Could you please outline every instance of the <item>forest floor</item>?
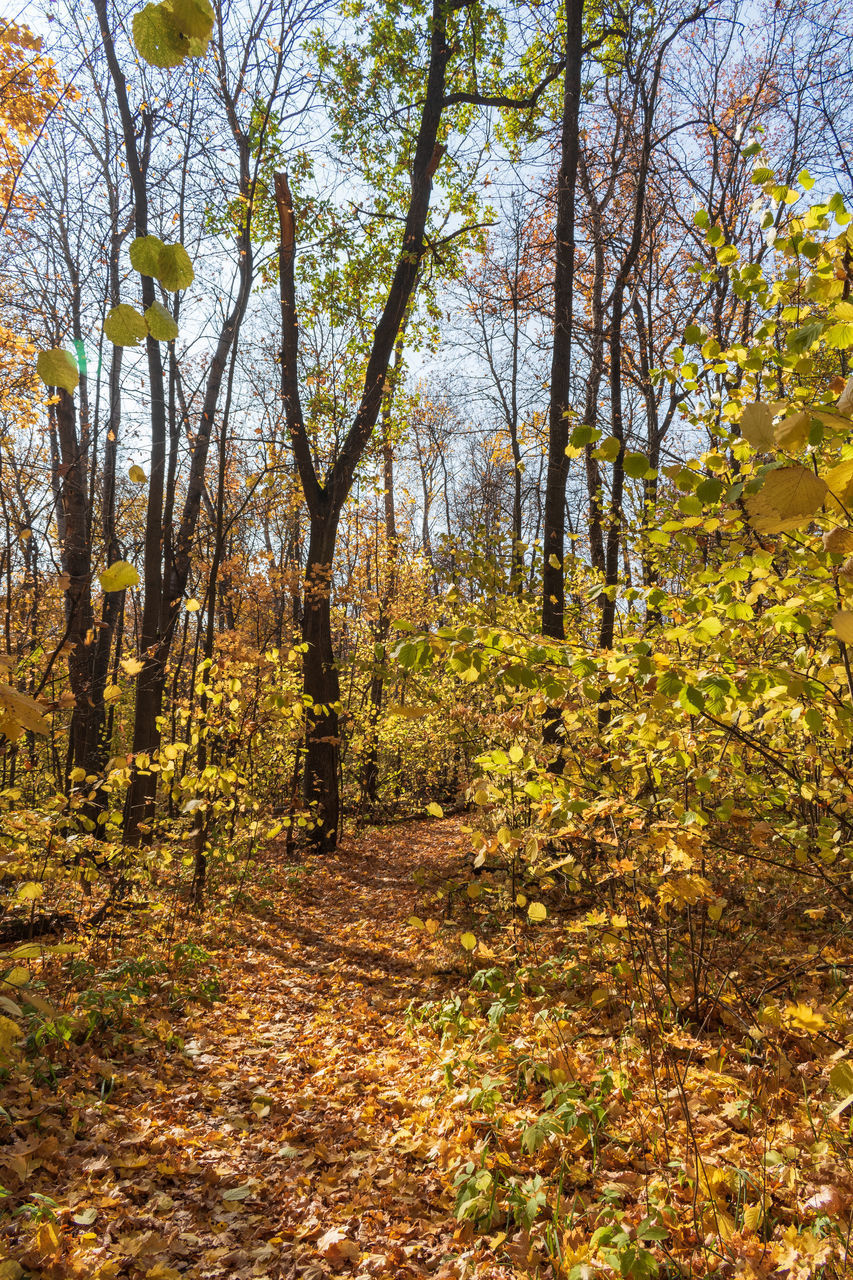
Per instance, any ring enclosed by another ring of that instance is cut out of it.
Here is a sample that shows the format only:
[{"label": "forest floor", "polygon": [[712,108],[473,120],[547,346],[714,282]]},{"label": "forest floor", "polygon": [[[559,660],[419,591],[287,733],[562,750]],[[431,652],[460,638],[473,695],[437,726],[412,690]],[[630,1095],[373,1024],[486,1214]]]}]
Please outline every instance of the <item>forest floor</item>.
[{"label": "forest floor", "polygon": [[[268,847],[252,868],[213,885],[202,917],[160,883],[101,934],[65,948],[27,944],[11,951],[4,989],[43,1008],[23,1026],[0,1014],[0,1280],[326,1280],[497,1280],[607,1275],[788,1280],[848,1276],[853,1208],[853,955],[846,923],[823,909],[801,910],[784,879],[761,899],[728,906],[709,970],[714,992],[698,1019],[690,1015],[681,978],[669,1002],[649,1003],[623,918],[551,887],[545,922],[521,894],[509,909],[505,882],[470,877],[469,840],[459,820],[406,823],[348,838],[335,856],[288,862],[284,845]],[[735,978],[725,994],[719,974]]]},{"label": "forest floor", "polygon": [[511,1276],[515,1273],[491,1261],[486,1245],[463,1244],[448,1178],[431,1151],[455,1120],[432,1108],[439,1075],[406,1032],[406,1006],[465,984],[459,953],[442,971],[442,947],[429,935],[404,925],[462,856],[464,838],[451,822],[406,824],[346,841],[336,857],[287,867],[271,851],[266,860],[269,898],[251,913],[209,914],[200,939],[215,962],[222,997],[177,1011],[166,1006],[137,1026],[139,1034],[97,1035],[51,1055],[57,1074],[39,1082],[22,1069],[6,1080],[1,1101],[12,1127],[0,1147],[0,1181],[18,1212],[6,1220],[5,1255],[0,1245],[0,1280],[31,1276],[170,1280],[244,1276],[314,1280],[338,1273],[377,1280],[389,1277]]}]

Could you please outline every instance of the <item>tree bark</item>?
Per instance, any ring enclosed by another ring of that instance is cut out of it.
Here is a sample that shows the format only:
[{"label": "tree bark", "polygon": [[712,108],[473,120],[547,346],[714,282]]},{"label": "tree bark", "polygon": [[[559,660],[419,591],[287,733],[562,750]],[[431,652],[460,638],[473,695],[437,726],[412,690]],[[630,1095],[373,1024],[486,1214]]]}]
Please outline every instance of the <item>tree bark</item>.
[{"label": "tree bark", "polygon": [[93,697],[93,670],[96,647],[95,623],[91,595],[91,549],[88,534],[88,512],[85,457],[78,436],[74,398],[65,389],[57,389],[58,401],[55,407],[56,429],[61,459],[60,474],[60,496],[64,517],[64,536],[61,547],[61,563],[68,582],[64,591],[67,640],[70,646],[68,661],[69,680],[75,699],[71,720],[67,772],[79,767],[88,775],[99,773],[101,762],[104,703]]},{"label": "tree bark", "polygon": [[[549,435],[543,537],[543,574],[542,629],[546,636],[562,640],[565,635],[564,613],[565,609],[564,538],[566,485],[568,472],[568,416],[570,393],[575,244],[575,203],[579,149],[579,113],[581,86],[583,0],[565,0],[566,45],[560,166],[557,185],[557,207],[555,229],[554,322],[549,409]],[[549,715],[546,724],[547,737],[556,740],[557,725]]]}]

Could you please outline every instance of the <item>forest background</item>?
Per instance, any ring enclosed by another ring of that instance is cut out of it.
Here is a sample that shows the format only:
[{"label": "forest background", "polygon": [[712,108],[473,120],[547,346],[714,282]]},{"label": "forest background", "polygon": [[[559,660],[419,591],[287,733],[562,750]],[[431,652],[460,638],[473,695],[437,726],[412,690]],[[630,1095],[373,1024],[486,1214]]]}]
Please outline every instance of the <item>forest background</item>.
[{"label": "forest background", "polygon": [[[119,1033],[157,964],[165,986],[213,963],[207,951],[174,941],[224,906],[263,915],[271,867],[320,865],[355,828],[462,810],[469,857],[452,863],[432,909],[398,922],[413,947],[444,947],[459,967],[461,989],[410,1012],[410,1029],[443,1051],[447,1090],[478,1118],[445,1164],[462,1225],[522,1248],[519,1275],[846,1274],[851,1215],[851,785],[853,497],[851,26],[837,3],[479,3],[224,4],[179,0],[128,8],[95,1],[7,18],[0,32],[0,578],[3,628],[0,777],[0,1049],[14,1078],[46,1072],[55,1090],[79,1041]],[[642,1152],[643,1188],[615,1191],[615,1150]],[[21,1177],[8,1192],[26,1224],[43,1217]],[[711,1092],[726,1135],[690,1121]],[[132,957],[125,921],[139,921]]]}]

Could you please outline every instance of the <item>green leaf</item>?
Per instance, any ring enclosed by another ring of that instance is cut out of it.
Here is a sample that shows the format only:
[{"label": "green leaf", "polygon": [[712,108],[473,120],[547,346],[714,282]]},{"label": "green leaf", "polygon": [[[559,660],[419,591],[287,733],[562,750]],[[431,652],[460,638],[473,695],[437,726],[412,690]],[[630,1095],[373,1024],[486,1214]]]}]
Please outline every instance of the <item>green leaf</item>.
[{"label": "green leaf", "polygon": [[579,448],[595,442],[601,438],[601,430],[588,424],[579,424],[573,428],[570,438],[570,446],[574,448]]},{"label": "green leaf", "polygon": [[133,269],[143,275],[158,277],[160,268],[160,256],[165,247],[164,242],[157,237],[152,235],[138,237],[131,242],[129,249],[130,262]]},{"label": "green leaf", "polygon": [[749,521],[759,533],[777,533],[796,528],[808,523],[822,506],[827,494],[827,483],[805,467],[796,465],[775,470],[767,475],[761,489],[746,500]]},{"label": "green leaf", "polygon": [[696,492],[696,496],[704,505],[711,505],[719,501],[723,491],[723,485],[721,481],[713,477],[709,477],[701,482],[697,487]]},{"label": "green leaf", "polygon": [[248,1198],[256,1190],[257,1184],[255,1181],[250,1181],[244,1184],[230,1188],[222,1192],[222,1199],[231,1202],[241,1201]]},{"label": "green leaf", "polygon": [[620,451],[620,441],[614,436],[610,436],[603,439],[599,444],[595,452],[595,456],[609,462],[613,462],[617,457]]},{"label": "green leaf", "polygon": [[657,689],[664,697],[674,698],[679,694],[683,686],[683,682],[677,674],[670,670],[663,670],[657,679]]},{"label": "green leaf", "polygon": [[[181,243],[167,244],[155,236],[150,236],[135,238],[130,247],[130,256],[131,264],[136,271],[157,279],[165,290],[174,291],[188,287],[194,281],[194,270],[189,255]],[[168,315],[164,308],[160,309]]]},{"label": "green leaf", "polygon": [[120,560],[115,562],[99,575],[99,582],[104,592],[116,592],[137,585],[140,581],[138,572],[134,566],[126,561]]},{"label": "green leaf", "polygon": [[532,902],[528,907],[528,917],[531,922],[543,922],[547,917],[547,910],[544,904],[540,902]]},{"label": "green leaf", "polygon": [[701,329],[698,325],[692,324],[687,326],[684,335],[684,343],[690,345],[697,345],[701,343],[703,339],[703,333]]},{"label": "green leaf", "polygon": [[68,351],[58,348],[40,352],[37,359],[37,373],[42,382],[49,387],[58,387],[65,390],[72,395],[79,382],[79,373],[75,359]]},{"label": "green leaf", "polygon": [[194,281],[194,270],[189,256],[183,245],[178,243],[164,245],[160,260],[160,269],[157,277],[162,286],[169,291],[181,290],[187,288]]},{"label": "green leaf", "polygon": [[704,697],[700,690],[690,685],[684,685],[680,691],[678,696],[678,700],[682,707],[690,714],[700,714],[704,711],[705,703]]},{"label": "green leaf", "polygon": [[173,341],[178,335],[178,326],[169,311],[158,300],[146,309],[144,315],[150,335],[158,341]]},{"label": "green leaf", "polygon": [[147,3],[143,9],[135,14],[132,21],[133,42],[142,59],[151,65],[162,68],[178,67],[189,54],[188,43],[178,28],[170,7],[164,3]]},{"label": "green leaf", "polygon": [[115,346],[128,347],[137,346],[139,342],[148,336],[148,328],[145,318],[132,306],[125,304],[120,304],[110,310],[106,318],[104,326],[104,334]]},{"label": "green leaf", "polygon": [[649,460],[645,455],[639,452],[626,452],[623,462],[625,474],[632,478],[641,478],[647,473],[650,468]]},{"label": "green leaf", "polygon": [[710,220],[708,212],[703,209],[699,209],[694,215],[694,224],[700,228],[707,228],[710,224]]},{"label": "green leaf", "polygon": [[789,350],[796,354],[803,354],[811,348],[819,339],[825,327],[823,321],[816,321],[807,324],[790,332],[787,336],[787,345]]}]

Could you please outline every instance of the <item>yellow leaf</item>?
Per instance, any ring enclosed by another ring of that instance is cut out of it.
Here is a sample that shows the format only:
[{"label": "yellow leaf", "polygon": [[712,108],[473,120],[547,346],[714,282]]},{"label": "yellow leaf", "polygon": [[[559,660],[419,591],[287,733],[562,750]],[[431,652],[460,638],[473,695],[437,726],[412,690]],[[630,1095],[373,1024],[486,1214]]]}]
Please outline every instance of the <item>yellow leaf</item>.
[{"label": "yellow leaf", "polygon": [[57,1228],[53,1222],[43,1222],[39,1228],[36,1238],[37,1247],[43,1255],[52,1254],[59,1248],[59,1236]]},{"label": "yellow leaf", "polygon": [[140,581],[138,572],[135,567],[123,559],[115,562],[99,575],[99,579],[102,589],[106,592],[116,592],[137,585]]},{"label": "yellow leaf", "polygon": [[846,554],[853,550],[853,531],[840,527],[836,527],[824,533],[823,538],[824,549],[831,554]]},{"label": "yellow leaf", "polygon": [[137,346],[148,334],[148,326],[144,317],[133,307],[127,304],[118,304],[109,311],[104,322],[103,331],[106,338],[116,346]]},{"label": "yellow leaf", "polygon": [[547,916],[547,910],[544,904],[540,902],[533,902],[528,907],[528,918],[533,922],[540,922],[545,920]]},{"label": "yellow leaf", "polygon": [[444,818],[444,813],[442,807],[435,802],[430,802],[426,807],[427,813],[436,818]]},{"label": "yellow leaf", "polygon": [[768,474],[761,489],[747,498],[746,503],[749,521],[759,533],[777,533],[797,528],[807,524],[823,505],[827,492],[826,482],[805,467],[797,465],[777,469]]},{"label": "yellow leaf", "polygon": [[31,698],[15,690],[10,686],[0,682],[0,709],[16,723],[24,729],[41,734],[48,734],[49,726],[38,704]]},{"label": "yellow leaf", "polygon": [[847,610],[842,610],[834,613],[831,624],[837,638],[845,643],[853,643],[853,611]]},{"label": "yellow leaf", "polygon": [[144,664],[140,658],[128,658],[121,661],[121,667],[128,676],[134,676],[143,670]]},{"label": "yellow leaf", "polygon": [[433,918],[426,919],[425,926],[426,931],[432,936],[436,934],[439,928],[439,921]]},{"label": "yellow leaf", "polygon": [[42,897],[44,893],[44,888],[43,884],[34,882],[28,882],[21,885],[16,892],[15,897],[17,901],[34,901]]},{"label": "yellow leaf", "polygon": [[845,1098],[853,1093],[853,1063],[849,1060],[842,1060],[834,1065],[829,1075],[829,1082],[836,1095]]},{"label": "yellow leaf", "polygon": [[135,464],[129,468],[129,479],[135,483],[146,483],[146,476],[142,467]]},{"label": "yellow leaf", "polygon": [[23,1032],[16,1022],[9,1018],[4,1016],[0,1016],[0,1057],[10,1053],[15,1042],[22,1038]]},{"label": "yellow leaf", "polygon": [[198,600],[193,598],[191,598],[186,601],[186,610],[189,612],[197,612],[200,608],[200,604]]},{"label": "yellow leaf", "polygon": [[775,439],[780,447],[794,449],[799,448],[807,439],[810,427],[810,416],[802,411],[798,411],[788,416],[779,423],[775,430]]},{"label": "yellow leaf", "polygon": [[740,419],[740,428],[743,438],[759,452],[766,453],[774,447],[775,441],[773,425],[773,414],[769,406],[763,403],[749,403],[744,406]]},{"label": "yellow leaf", "polygon": [[787,1025],[810,1034],[818,1032],[827,1025],[824,1017],[809,1006],[802,1003],[794,1005],[787,1005],[784,1011]]},{"label": "yellow leaf", "polygon": [[845,509],[849,504],[853,487],[853,460],[848,460],[821,474],[821,478],[826,482],[829,491],[831,508],[845,515]]},{"label": "yellow leaf", "polygon": [[467,951],[473,951],[477,944],[477,940],[474,934],[470,932],[465,932],[460,937],[460,942],[463,948]]},{"label": "yellow leaf", "polygon": [[55,348],[50,350],[40,352],[37,359],[37,372],[40,379],[49,387],[60,387],[66,390],[69,394],[73,394],[79,382],[79,374],[74,357],[68,352],[62,349]]}]

